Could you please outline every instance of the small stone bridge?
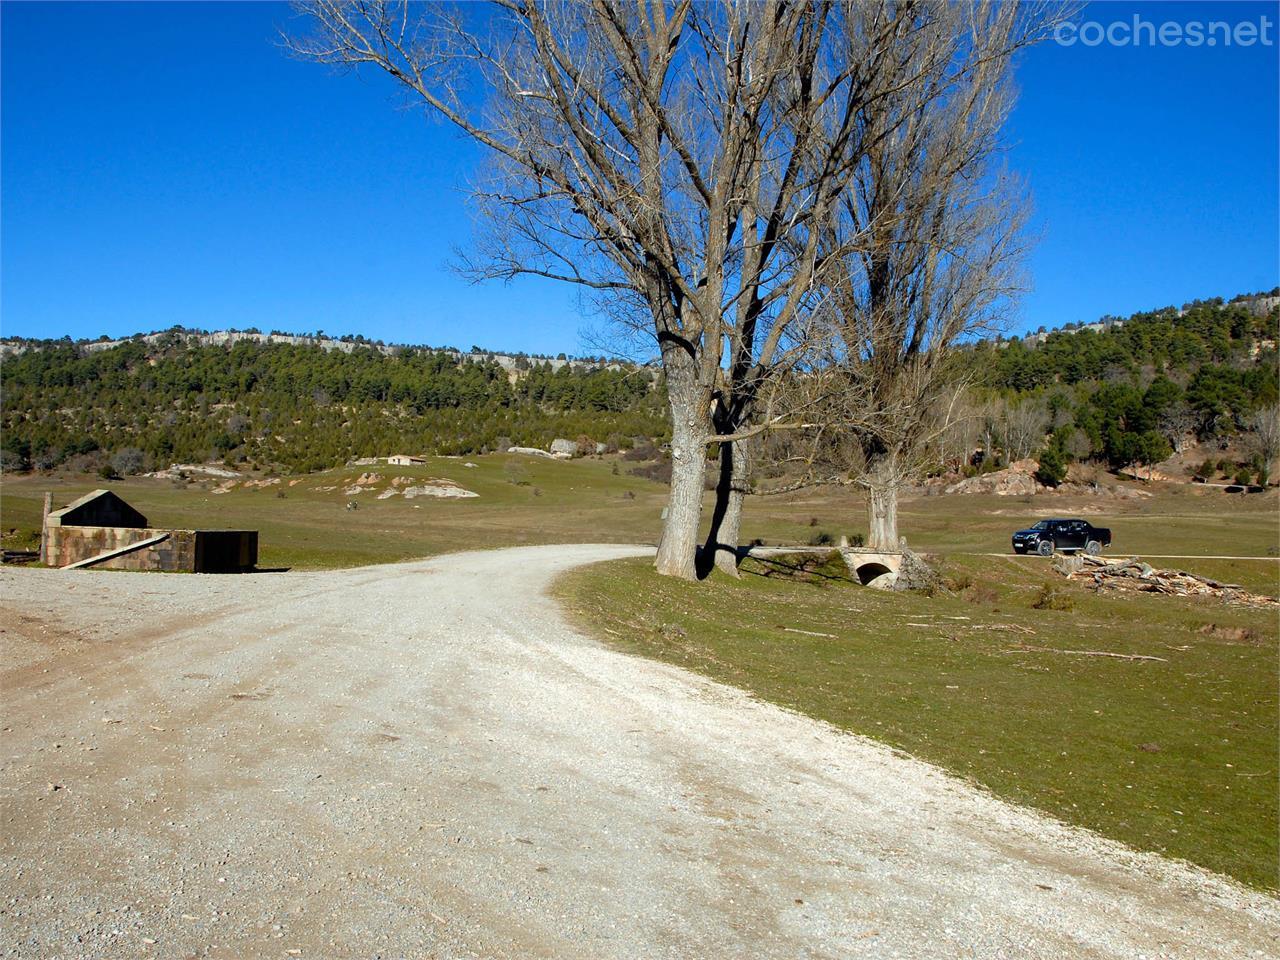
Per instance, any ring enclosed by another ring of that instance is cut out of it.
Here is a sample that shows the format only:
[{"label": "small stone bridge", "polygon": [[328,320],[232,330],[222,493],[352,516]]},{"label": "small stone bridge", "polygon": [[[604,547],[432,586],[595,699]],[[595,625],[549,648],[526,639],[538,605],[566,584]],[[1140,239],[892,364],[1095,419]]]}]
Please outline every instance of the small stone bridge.
[{"label": "small stone bridge", "polygon": [[894,551],[879,551],[860,548],[843,547],[839,550],[850,570],[863,585],[876,586],[888,586],[892,584],[900,570],[902,561],[902,553]]}]

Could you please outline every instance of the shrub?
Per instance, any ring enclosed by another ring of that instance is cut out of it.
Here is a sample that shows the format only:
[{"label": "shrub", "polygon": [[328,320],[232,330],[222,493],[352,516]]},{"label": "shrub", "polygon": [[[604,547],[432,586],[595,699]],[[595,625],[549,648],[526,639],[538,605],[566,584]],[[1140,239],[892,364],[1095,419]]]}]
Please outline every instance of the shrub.
[{"label": "shrub", "polygon": [[56,468],[61,461],[61,456],[57,451],[51,448],[42,451],[34,455],[33,460],[34,469],[47,471]]},{"label": "shrub", "polygon": [[77,473],[98,473],[106,463],[106,459],[100,451],[90,453],[76,454],[67,458],[64,462],[65,468],[69,471]]},{"label": "shrub", "polygon": [[504,474],[508,482],[518,486],[526,486],[531,483],[529,473],[525,465],[517,461],[508,461],[504,466]]},{"label": "shrub", "polygon": [[629,472],[632,475],[666,484],[671,482],[672,468],[671,463],[666,461],[646,464],[632,468]]},{"label": "shrub", "polygon": [[108,462],[101,465],[98,470],[98,475],[105,480],[115,480],[120,478],[120,475],[112,464]]},{"label": "shrub", "polygon": [[1039,466],[1035,474],[1035,480],[1048,487],[1057,487],[1067,476],[1067,466],[1061,453],[1052,447],[1042,450],[1039,456]]},{"label": "shrub", "polygon": [[999,597],[996,590],[988,584],[983,582],[975,582],[962,593],[968,602],[978,604],[993,605]]},{"label": "shrub", "polygon": [[1073,609],[1074,605],[1073,598],[1050,583],[1044,583],[1031,605],[1033,609],[1042,610],[1068,611]]},{"label": "shrub", "polygon": [[1254,475],[1252,471],[1246,467],[1238,470],[1235,475],[1234,482],[1240,485],[1250,485]]},{"label": "shrub", "polygon": [[859,532],[855,532],[847,535],[848,542],[851,547],[859,548],[865,546],[865,536]]},{"label": "shrub", "polygon": [[660,452],[652,443],[645,441],[646,442],[636,444],[623,452],[623,460],[631,462],[639,462],[656,460],[660,458]]},{"label": "shrub", "polygon": [[831,534],[825,531],[823,531],[814,535],[809,541],[809,545],[814,546],[829,546],[834,544],[834,540]]},{"label": "shrub", "polygon": [[8,473],[19,472],[24,472],[30,468],[30,464],[26,458],[19,453],[8,449],[0,450],[0,472]]},{"label": "shrub", "polygon": [[1195,471],[1195,475],[1208,480],[1216,475],[1216,464],[1210,459],[1206,459]]}]

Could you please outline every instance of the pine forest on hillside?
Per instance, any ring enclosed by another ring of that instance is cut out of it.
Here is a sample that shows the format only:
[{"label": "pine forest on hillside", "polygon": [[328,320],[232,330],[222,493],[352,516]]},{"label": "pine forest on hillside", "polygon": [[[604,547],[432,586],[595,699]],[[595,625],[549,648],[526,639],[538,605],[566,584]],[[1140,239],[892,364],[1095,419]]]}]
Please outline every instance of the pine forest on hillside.
[{"label": "pine forest on hillside", "polygon": [[[486,354],[461,355],[415,347],[386,352],[360,344],[349,352],[290,344],[238,342],[230,346],[198,345],[177,334],[152,344],[136,340],[93,352],[66,341],[35,342],[4,358],[2,427],[5,470],[63,469],[131,473],[179,462],[219,461],[290,474],[321,470],[358,458],[400,453],[477,454],[510,444],[546,447],[554,437],[584,437],[617,446],[641,437],[662,441],[669,435],[661,376],[646,366],[577,364],[560,366],[522,357],[508,370]],[[1161,461],[1190,438],[1223,446],[1251,429],[1251,419],[1278,402],[1276,341],[1280,307],[1261,314],[1253,301],[1224,302],[1219,299],[1137,314],[1103,328],[1055,331],[1042,340],[980,341],[963,352],[975,376],[965,428],[968,446],[995,452],[985,465],[1036,455],[1052,470],[1073,461],[1094,461],[1114,469]]]}]

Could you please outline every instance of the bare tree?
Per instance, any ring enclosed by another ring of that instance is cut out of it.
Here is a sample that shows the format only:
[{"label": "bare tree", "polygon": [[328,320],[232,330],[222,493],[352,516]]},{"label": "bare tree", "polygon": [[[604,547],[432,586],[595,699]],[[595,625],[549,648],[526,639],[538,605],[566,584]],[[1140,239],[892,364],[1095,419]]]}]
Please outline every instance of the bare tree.
[{"label": "bare tree", "polygon": [[[731,362],[715,413],[718,433],[739,437],[781,427],[808,429],[806,461],[829,468],[832,454],[851,468],[844,474],[870,490],[872,542],[896,547],[896,498],[900,483],[945,456],[950,425],[963,416],[964,368],[950,356],[956,342],[998,326],[1000,310],[1014,291],[1023,209],[1014,185],[995,170],[1000,128],[1011,100],[1009,78],[1014,51],[1044,36],[1052,22],[1042,7],[1026,3],[843,4],[834,57],[840,62],[865,64],[857,136],[845,139],[850,177],[822,230],[815,267],[792,278],[791,298],[807,321],[792,333],[795,346],[784,369],[774,367],[762,388],[754,367]],[[716,507],[705,552],[716,551],[716,565],[732,571],[743,499],[750,488],[748,459],[738,445],[722,444]],[[834,422],[849,433],[844,439],[810,421]],[[768,395],[771,410],[759,413],[761,393]]]},{"label": "bare tree", "polygon": [[[822,265],[818,241],[856,157],[862,104],[884,65],[873,58],[849,58],[844,26],[855,7],[821,3],[616,3],[499,0],[486,13],[430,4],[320,0],[305,5],[314,33],[288,41],[298,54],[317,61],[351,67],[370,65],[389,74],[416,100],[490,150],[492,174],[475,191],[491,227],[469,265],[477,277],[541,276],[579,285],[599,297],[613,316],[644,327],[662,357],[672,422],[672,483],[657,567],[664,574],[693,578],[707,445],[719,433],[724,450],[754,434],[740,428],[754,417],[761,386],[786,358],[785,336],[800,315]],[[884,17],[875,26],[891,31],[915,22]]]},{"label": "bare tree", "polygon": [[113,469],[122,476],[129,476],[139,474],[145,469],[146,455],[139,448],[127,447],[119,450],[111,456],[110,463]]},{"label": "bare tree", "polygon": [[1175,452],[1181,453],[1185,447],[1188,437],[1194,435],[1195,428],[1200,424],[1200,416],[1185,400],[1179,399],[1171,404],[1166,410],[1162,411],[1159,417],[1159,429]]},{"label": "bare tree", "polygon": [[1003,400],[999,405],[999,434],[1002,446],[1009,460],[1016,461],[1030,457],[1043,445],[1050,422],[1050,415],[1042,403],[1035,397],[1025,397],[1014,401]]},{"label": "bare tree", "polygon": [[960,388],[968,369],[954,356],[957,343],[1001,327],[1004,311],[1017,293],[1024,205],[1019,186],[998,168],[1002,127],[1012,101],[1012,53],[1039,36],[1047,21],[1013,4],[925,5],[920,28],[894,47],[890,76],[919,76],[869,105],[863,117],[868,140],[832,228],[831,244],[842,251],[843,270],[831,283],[829,301],[833,339],[831,366],[841,383],[835,421],[849,438],[850,478],[868,490],[870,547],[897,549],[897,503],[899,487],[937,456],[935,445],[958,415]]},{"label": "bare tree", "polygon": [[1260,409],[1250,416],[1246,422],[1247,442],[1251,450],[1259,456],[1267,473],[1280,457],[1280,405],[1272,404]]},{"label": "bare tree", "polygon": [[941,434],[937,442],[938,465],[951,472],[958,472],[965,467],[974,451],[980,447],[983,427],[982,411],[972,396],[972,392],[962,386],[952,407],[951,423]]}]

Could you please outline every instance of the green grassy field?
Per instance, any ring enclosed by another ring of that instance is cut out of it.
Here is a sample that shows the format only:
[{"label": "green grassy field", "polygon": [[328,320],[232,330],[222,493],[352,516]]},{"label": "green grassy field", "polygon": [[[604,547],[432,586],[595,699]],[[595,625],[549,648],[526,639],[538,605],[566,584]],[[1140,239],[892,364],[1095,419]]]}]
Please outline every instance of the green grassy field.
[{"label": "green grassy field", "polygon": [[[1152,560],[1154,566],[1180,568],[1235,583],[1274,596],[1280,588],[1280,566],[1274,559],[1280,551],[1280,499],[1276,491],[1244,497],[1196,487],[1170,485],[1154,488],[1153,496],[1129,500],[1083,497],[928,496],[905,499],[900,509],[900,532],[915,550],[951,555],[964,552],[1010,554],[1010,533],[1048,516],[1081,517],[1113,530],[1114,543],[1107,553],[1117,556],[1143,555],[1230,556],[1273,558],[1268,561]],[[743,533],[748,538],[761,536],[772,542],[805,543],[819,530],[837,536],[867,530],[862,498],[846,492],[824,490],[801,493],[785,498],[752,498]]]},{"label": "green grassy field", "polygon": [[[873,737],[978,782],[998,794],[1135,846],[1186,859],[1263,888],[1277,887],[1277,629],[1275,612],[1152,595],[1106,596],[1057,578],[1036,558],[960,558],[942,565],[956,590],[932,596],[878,592],[850,584],[839,565],[806,582],[763,575],[768,568],[748,560],[742,580],[695,585],[658,577],[644,560],[603,564],[564,576],[556,590],[581,627],[628,651],[678,664],[851,731]],[[1065,611],[1032,607],[1049,578]],[[1160,657],[1150,661],[1077,655],[1071,649]]]},{"label": "green grassy field", "polygon": [[[7,547],[30,543],[38,531],[43,493],[51,491],[56,508],[95,488],[108,486],[140,509],[158,527],[250,528],[260,530],[260,564],[265,567],[330,568],[395,561],[462,549],[549,542],[656,542],[666,491],[664,485],[630,475],[633,464],[608,458],[560,462],[516,455],[491,455],[468,458],[435,458],[418,467],[350,467],[283,481],[279,485],[216,494],[217,480],[179,487],[166,480],[134,478],[109,483],[90,476],[8,476],[0,486],[0,526]],[[1048,515],[1079,515],[1115,530],[1114,554],[1216,554],[1265,557],[1277,551],[1277,494],[1233,496],[1197,488],[1175,488],[1141,500],[929,496],[904,500],[900,528],[914,548],[939,552],[1008,553],[1010,531]],[[822,531],[836,537],[866,531],[863,501],[849,489],[818,489],[777,497],[754,497],[749,502],[743,528],[744,539],[762,538],[770,543],[806,543]],[[1277,593],[1277,562],[1158,561],[1240,583],[1264,593]],[[375,498],[392,477],[409,477],[416,484],[436,476],[451,479],[480,495],[475,499]],[[385,478],[369,492],[348,497],[341,489],[367,471]],[[360,504],[355,512],[344,509],[348,499]]]},{"label": "green grassy field", "polygon": [[[900,529],[916,549],[937,553],[956,590],[932,597],[871,592],[837,576],[819,585],[763,576],[764,568],[750,564],[743,580],[690,584],[658,578],[644,560],[602,565],[572,574],[561,582],[560,593],[585,628],[628,650],[681,664],[850,730],[869,735],[971,778],[1000,794],[1142,848],[1183,857],[1264,888],[1277,886],[1277,626],[1275,612],[1151,595],[1099,596],[1055,576],[1042,558],[1009,556],[1009,532],[1047,515],[1082,516],[1115,531],[1113,554],[1227,555],[1259,560],[1153,560],[1241,584],[1258,593],[1278,594],[1277,495],[1234,496],[1180,486],[1134,500],[924,496],[903,501]],[[334,568],[396,561],[458,550],[553,542],[654,542],[666,487],[629,474],[632,464],[609,459],[556,462],[513,455],[437,459],[417,467],[353,467],[220,494],[217,480],[186,485],[144,477],[108,483],[89,477],[7,476],[0,488],[0,525],[6,547],[33,544],[45,490],[59,507],[92,489],[107,485],[144,512],[155,526],[258,529],[262,568]],[[865,531],[862,500],[847,490],[814,490],[749,501],[743,538],[790,544]],[[471,499],[376,498],[393,477],[450,479],[479,494]],[[1144,654],[1161,661],[1130,661],[1033,650],[1028,647]],[[1032,609],[1046,582],[1070,599],[1071,610]],[[379,475],[368,492],[352,495],[342,490],[364,472]]]},{"label": "green grassy field", "polygon": [[[154,527],[259,529],[260,566],[318,570],[397,561],[459,550],[554,542],[651,542],[655,537],[666,490],[661,485],[626,473],[609,461],[586,459],[567,463],[523,456],[492,455],[467,459],[435,458],[420,467],[351,467],[283,481],[273,486],[216,493],[217,479],[181,487],[168,480],[136,478],[108,483],[93,477],[56,478],[29,476],[7,479],[0,491],[0,528],[17,531],[5,541],[16,544],[39,530],[43,491],[52,491],[55,508],[91,490],[107,486],[143,512]],[[448,478],[479,495],[475,498],[441,500],[429,497],[376,499],[394,477],[407,477],[416,485],[434,478]],[[384,479],[364,493],[348,496],[342,490],[364,473],[377,474]],[[359,504],[356,511],[346,510],[348,500]]]}]

